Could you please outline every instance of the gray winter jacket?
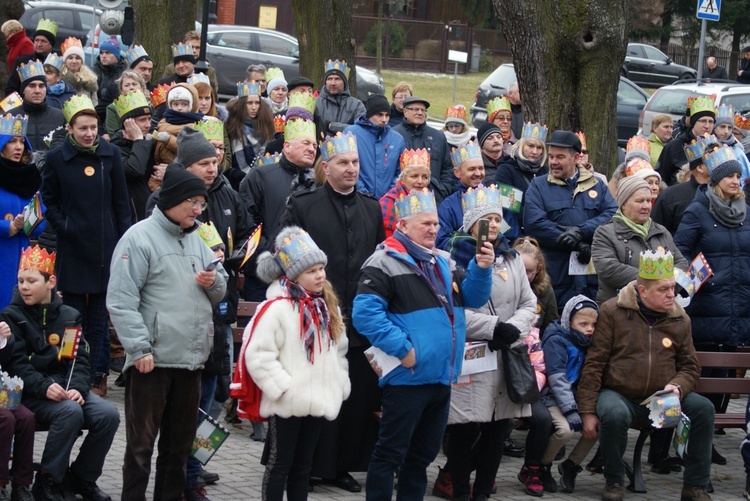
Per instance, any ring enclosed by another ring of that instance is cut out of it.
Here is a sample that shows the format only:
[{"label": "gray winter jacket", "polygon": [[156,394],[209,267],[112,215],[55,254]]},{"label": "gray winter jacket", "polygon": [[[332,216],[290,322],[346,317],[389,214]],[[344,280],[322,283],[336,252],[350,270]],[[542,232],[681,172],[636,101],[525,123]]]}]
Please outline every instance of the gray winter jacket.
[{"label": "gray winter jacket", "polygon": [[325,87],[322,88],[317,99],[314,116],[318,131],[323,132],[327,135],[333,135],[329,130],[330,123],[335,122],[346,123],[352,125],[360,117],[366,114],[366,110],[364,104],[358,98],[350,96],[348,84],[345,82],[344,90],[340,93],[335,95],[330,95]]}]

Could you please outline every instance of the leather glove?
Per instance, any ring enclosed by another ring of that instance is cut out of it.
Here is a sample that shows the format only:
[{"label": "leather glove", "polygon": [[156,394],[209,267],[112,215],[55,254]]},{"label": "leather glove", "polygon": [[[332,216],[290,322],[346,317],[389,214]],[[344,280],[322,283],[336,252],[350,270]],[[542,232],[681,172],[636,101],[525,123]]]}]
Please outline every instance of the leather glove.
[{"label": "leather glove", "polygon": [[579,263],[584,265],[588,264],[591,259],[591,246],[586,243],[580,243],[576,249],[579,253],[577,259]]},{"label": "leather glove", "polygon": [[583,428],[583,424],[582,419],[579,413],[575,410],[572,410],[565,413],[565,417],[572,431],[580,432]]},{"label": "leather glove", "polygon": [[564,232],[556,239],[556,244],[564,250],[573,251],[582,242],[583,238],[582,232],[580,228],[575,226],[571,227],[566,227],[560,226],[559,228]]},{"label": "leather glove", "polygon": [[511,344],[520,338],[520,330],[512,324],[498,321],[493,332],[493,339],[488,342],[488,346],[491,351],[496,351],[507,345]]}]

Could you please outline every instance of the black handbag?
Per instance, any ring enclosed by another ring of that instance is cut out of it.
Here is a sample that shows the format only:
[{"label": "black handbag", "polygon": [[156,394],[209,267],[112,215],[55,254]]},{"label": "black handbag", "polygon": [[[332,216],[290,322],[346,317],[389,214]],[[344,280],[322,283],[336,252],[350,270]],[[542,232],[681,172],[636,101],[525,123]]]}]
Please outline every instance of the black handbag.
[{"label": "black handbag", "polygon": [[540,397],[535,371],[531,363],[529,354],[525,343],[520,343],[514,347],[507,346],[502,349],[502,358],[508,395],[511,401],[518,404],[531,404],[537,401]]}]

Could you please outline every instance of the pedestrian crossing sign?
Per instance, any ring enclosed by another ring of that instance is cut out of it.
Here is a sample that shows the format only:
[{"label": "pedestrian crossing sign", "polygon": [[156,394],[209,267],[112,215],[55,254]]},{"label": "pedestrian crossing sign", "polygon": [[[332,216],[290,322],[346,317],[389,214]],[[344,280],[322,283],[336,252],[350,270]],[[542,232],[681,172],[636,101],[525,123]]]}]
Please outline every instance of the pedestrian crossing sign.
[{"label": "pedestrian crossing sign", "polygon": [[719,21],[720,14],[721,0],[698,0],[697,15],[698,19],[714,21]]}]

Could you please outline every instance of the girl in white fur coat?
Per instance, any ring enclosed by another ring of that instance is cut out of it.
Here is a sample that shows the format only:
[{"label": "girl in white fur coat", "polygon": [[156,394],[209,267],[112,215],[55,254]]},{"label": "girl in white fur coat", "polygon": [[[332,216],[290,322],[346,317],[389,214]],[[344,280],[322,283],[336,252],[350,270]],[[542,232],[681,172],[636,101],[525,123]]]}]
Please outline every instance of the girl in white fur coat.
[{"label": "girl in white fur coat", "polygon": [[276,253],[265,252],[258,257],[257,275],[270,284],[267,293],[268,306],[257,308],[263,313],[253,324],[244,358],[248,372],[262,392],[260,415],[269,418],[269,429],[261,462],[266,466],[262,488],[262,500],[282,501],[285,488],[288,501],[307,500],[309,476],[313,456],[324,421],[335,419],[351,388],[346,357],[348,343],[336,296],[326,278],[325,265],[328,259],[306,232],[297,227],[289,227],[280,232],[275,243]]}]

